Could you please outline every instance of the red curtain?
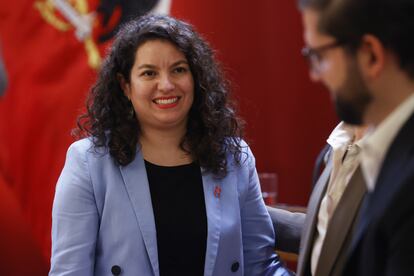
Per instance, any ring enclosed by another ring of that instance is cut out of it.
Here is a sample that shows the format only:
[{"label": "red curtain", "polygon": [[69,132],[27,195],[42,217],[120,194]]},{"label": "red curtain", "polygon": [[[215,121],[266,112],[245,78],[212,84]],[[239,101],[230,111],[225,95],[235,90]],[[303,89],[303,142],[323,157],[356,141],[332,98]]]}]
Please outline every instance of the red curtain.
[{"label": "red curtain", "polygon": [[278,201],[284,203],[306,205],[311,187],[311,177],[314,160],[336,122],[336,118],[327,91],[320,86],[309,82],[308,69],[300,53],[303,44],[301,16],[296,6],[296,1],[277,1],[273,0],[253,1],[230,1],[211,0],[207,1],[173,1],[172,14],[192,22],[217,50],[217,56],[223,63],[227,75],[233,83],[233,92],[238,101],[241,112],[247,123],[248,140],[256,157],[258,172],[278,173],[279,189]]}]

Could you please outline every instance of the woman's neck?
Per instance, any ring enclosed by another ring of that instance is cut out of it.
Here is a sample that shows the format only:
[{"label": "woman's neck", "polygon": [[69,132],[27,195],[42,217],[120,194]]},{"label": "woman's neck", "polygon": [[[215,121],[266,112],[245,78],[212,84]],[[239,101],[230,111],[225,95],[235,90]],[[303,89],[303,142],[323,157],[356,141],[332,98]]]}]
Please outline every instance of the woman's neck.
[{"label": "woman's neck", "polygon": [[139,140],[141,147],[142,152],[144,159],[154,164],[165,166],[174,166],[186,164],[190,163],[193,161],[191,156],[180,147],[180,144],[185,134],[185,129],[181,129],[162,130],[151,128],[147,128],[142,130]]}]

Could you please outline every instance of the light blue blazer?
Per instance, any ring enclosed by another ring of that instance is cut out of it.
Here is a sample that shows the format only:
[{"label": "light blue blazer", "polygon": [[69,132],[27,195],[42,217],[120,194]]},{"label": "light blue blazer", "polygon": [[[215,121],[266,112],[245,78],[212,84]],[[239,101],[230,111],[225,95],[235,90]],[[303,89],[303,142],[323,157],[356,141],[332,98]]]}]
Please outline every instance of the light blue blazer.
[{"label": "light blue blazer", "polygon": [[[159,275],[156,232],[150,193],[143,157],[138,149],[135,160],[126,166],[118,166],[106,150],[94,151],[90,139],[83,139],[72,144],[68,151],[65,165],[57,183],[52,215],[52,254],[50,275],[102,276],[114,274],[110,270],[115,266],[119,267],[122,275],[134,276]],[[208,231],[204,275],[280,275],[283,270],[274,251],[275,238],[271,221],[262,199],[253,155],[245,142],[241,166],[236,166],[230,153],[227,160],[229,172],[224,179],[216,179],[212,174],[203,172],[202,177],[207,217]],[[214,192],[217,186],[221,188],[220,196],[215,196]]]}]

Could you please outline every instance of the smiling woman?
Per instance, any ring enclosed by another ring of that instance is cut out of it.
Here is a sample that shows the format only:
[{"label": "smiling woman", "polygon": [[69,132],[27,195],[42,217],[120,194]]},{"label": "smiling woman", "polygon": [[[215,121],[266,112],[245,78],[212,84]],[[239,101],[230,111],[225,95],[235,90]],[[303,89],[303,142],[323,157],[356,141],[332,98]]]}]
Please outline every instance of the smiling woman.
[{"label": "smiling woman", "polygon": [[167,40],[154,39],[143,43],[138,49],[136,53],[134,66],[131,71],[130,83],[128,83],[121,77],[121,85],[126,97],[131,101],[138,120],[141,126],[142,136],[147,136],[151,129],[161,129],[166,132],[166,128],[181,129],[182,133],[179,138],[184,137],[187,123],[187,116],[193,103],[194,93],[194,81],[186,58],[182,52],[178,50],[176,46]]},{"label": "smiling woman", "polygon": [[183,275],[250,275],[289,274],[282,266],[273,250],[274,236],[272,225],[261,195],[254,158],[249,148],[242,138],[242,124],[230,102],[228,86],[208,44],[186,23],[167,16],[145,16],[127,24],[120,31],[93,87],[87,105],[87,113],[80,116],[77,134],[88,136],[71,145],[68,151],[66,162],[57,185],[53,209],[51,275]]}]

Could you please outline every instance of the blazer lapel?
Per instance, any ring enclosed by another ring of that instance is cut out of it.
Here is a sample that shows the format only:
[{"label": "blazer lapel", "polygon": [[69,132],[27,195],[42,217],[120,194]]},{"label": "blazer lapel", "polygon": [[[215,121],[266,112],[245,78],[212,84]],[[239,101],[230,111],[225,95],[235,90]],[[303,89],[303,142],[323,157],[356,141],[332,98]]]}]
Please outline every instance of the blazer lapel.
[{"label": "blazer lapel", "polygon": [[308,269],[310,265],[310,256],[311,250],[313,246],[315,228],[315,224],[317,219],[320,203],[325,193],[328,182],[332,168],[333,164],[332,158],[330,158],[325,168],[315,186],[308,204],[306,218],[301,239],[300,251],[299,255],[297,273],[299,275],[306,275]]},{"label": "blazer lapel", "polygon": [[220,194],[222,187],[222,180],[218,180],[214,179],[213,175],[209,173],[205,173],[202,169],[202,175],[204,195],[206,208],[208,229],[207,242],[206,256],[204,274],[205,276],[209,276],[213,275],[216,260],[218,249],[220,236],[221,214],[221,209]]},{"label": "blazer lapel", "polygon": [[126,188],[128,194],[132,204],[144,242],[146,249],[148,255],[153,269],[154,275],[159,275],[159,270],[157,246],[156,231],[150,192],[147,175],[143,158],[140,151],[137,151],[136,158],[131,163],[126,166],[120,166],[120,169]]},{"label": "blazer lapel", "polygon": [[333,275],[333,268],[340,254],[345,254],[346,248],[344,248],[347,236],[348,238],[363,197],[366,191],[366,187],[360,167],[358,166],[343,194],[339,202],[329,223],[316,270],[316,275]]}]

